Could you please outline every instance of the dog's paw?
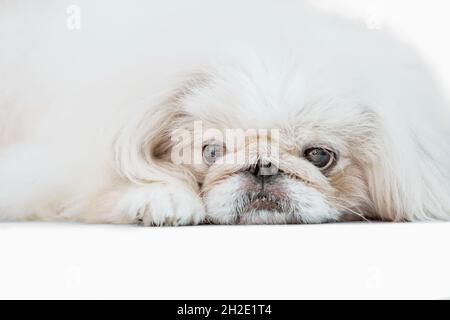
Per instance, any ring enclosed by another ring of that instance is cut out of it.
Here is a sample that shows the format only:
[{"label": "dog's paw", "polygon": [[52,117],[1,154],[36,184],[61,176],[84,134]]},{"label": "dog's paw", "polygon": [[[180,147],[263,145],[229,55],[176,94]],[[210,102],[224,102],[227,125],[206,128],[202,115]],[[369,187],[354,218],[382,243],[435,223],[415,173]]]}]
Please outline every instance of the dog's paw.
[{"label": "dog's paw", "polygon": [[199,196],[192,191],[182,186],[160,183],[154,183],[146,186],[136,187],[128,191],[121,200],[119,204],[120,210],[128,216],[131,221],[142,224],[146,226],[168,226],[193,225],[201,223],[205,217],[205,213],[202,201]]}]

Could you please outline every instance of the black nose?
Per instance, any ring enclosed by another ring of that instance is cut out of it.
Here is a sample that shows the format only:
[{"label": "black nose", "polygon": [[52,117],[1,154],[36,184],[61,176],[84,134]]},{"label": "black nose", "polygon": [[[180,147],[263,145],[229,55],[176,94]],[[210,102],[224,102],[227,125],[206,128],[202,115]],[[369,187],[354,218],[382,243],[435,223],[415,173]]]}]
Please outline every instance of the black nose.
[{"label": "black nose", "polygon": [[259,162],[254,166],[250,167],[249,171],[255,176],[264,177],[274,176],[278,174],[278,169],[273,163],[269,162],[263,163],[261,161],[257,161]]}]

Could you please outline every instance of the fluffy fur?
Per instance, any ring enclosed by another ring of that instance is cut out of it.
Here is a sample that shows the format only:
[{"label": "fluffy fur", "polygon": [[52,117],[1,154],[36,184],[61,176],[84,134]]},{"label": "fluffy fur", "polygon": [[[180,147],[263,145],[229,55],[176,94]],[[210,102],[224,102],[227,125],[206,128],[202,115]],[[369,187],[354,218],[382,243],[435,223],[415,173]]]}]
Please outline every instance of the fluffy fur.
[{"label": "fluffy fur", "polygon": [[[299,2],[252,1],[215,3],[198,1],[151,4],[138,0],[135,6],[113,1],[70,1],[81,9],[81,29],[72,30],[66,26],[68,2],[50,1],[1,1],[0,6],[0,212],[1,220],[67,220],[97,223],[142,223],[146,225],[182,225],[206,222],[229,224],[294,223],[316,223],[354,219],[378,219],[396,221],[450,220],[450,147],[445,103],[431,74],[414,50],[388,34],[366,30],[358,24],[321,14]],[[223,133],[228,129],[278,129],[279,136],[269,138],[269,147],[261,148],[259,135],[231,148],[216,137],[205,136],[180,146],[174,138],[180,130],[193,134],[195,122],[201,122],[203,129]],[[213,141],[225,146],[226,155],[238,155],[246,150],[245,160],[238,163],[173,163],[173,149],[200,154],[204,144]],[[304,150],[312,146],[326,147],[336,153],[336,164],[325,172],[305,160]],[[260,163],[273,163],[279,171],[277,175],[266,179],[264,187],[251,171]],[[273,143],[277,146],[277,158],[270,151]]]}]

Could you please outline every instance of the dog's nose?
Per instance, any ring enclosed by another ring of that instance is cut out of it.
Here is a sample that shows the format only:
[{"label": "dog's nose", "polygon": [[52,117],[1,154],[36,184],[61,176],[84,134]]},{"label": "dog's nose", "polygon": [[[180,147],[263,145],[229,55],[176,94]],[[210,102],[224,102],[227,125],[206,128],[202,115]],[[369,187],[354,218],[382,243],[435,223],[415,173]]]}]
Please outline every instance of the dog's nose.
[{"label": "dog's nose", "polygon": [[259,162],[254,166],[250,167],[249,171],[254,175],[260,177],[267,177],[274,176],[278,174],[278,169],[273,163],[269,162],[263,163],[261,161],[257,161]]}]

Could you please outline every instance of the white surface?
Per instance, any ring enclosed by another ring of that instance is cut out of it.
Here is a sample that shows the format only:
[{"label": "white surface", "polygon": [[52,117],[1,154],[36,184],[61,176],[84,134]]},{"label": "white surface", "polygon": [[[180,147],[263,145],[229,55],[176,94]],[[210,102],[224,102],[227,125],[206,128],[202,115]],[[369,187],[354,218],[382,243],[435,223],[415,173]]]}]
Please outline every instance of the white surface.
[{"label": "white surface", "polygon": [[450,298],[450,260],[449,255],[450,223],[417,224],[363,223],[319,225],[275,226],[210,226],[166,228],[33,223],[0,223],[0,298],[174,298],[191,299],[240,298],[251,299],[306,298]]},{"label": "white surface", "polygon": [[[337,224],[333,225],[226,227],[209,226],[177,228],[141,228],[125,226],[97,226],[31,223],[0,223],[0,298],[255,298],[450,298],[450,224]],[[442,0],[422,1],[414,0],[314,0],[333,10],[360,17],[377,33],[377,28],[392,27],[417,46],[436,68],[436,72],[444,81],[444,88],[450,91],[450,42],[445,34],[450,28],[450,22],[447,18],[450,2]]]}]

